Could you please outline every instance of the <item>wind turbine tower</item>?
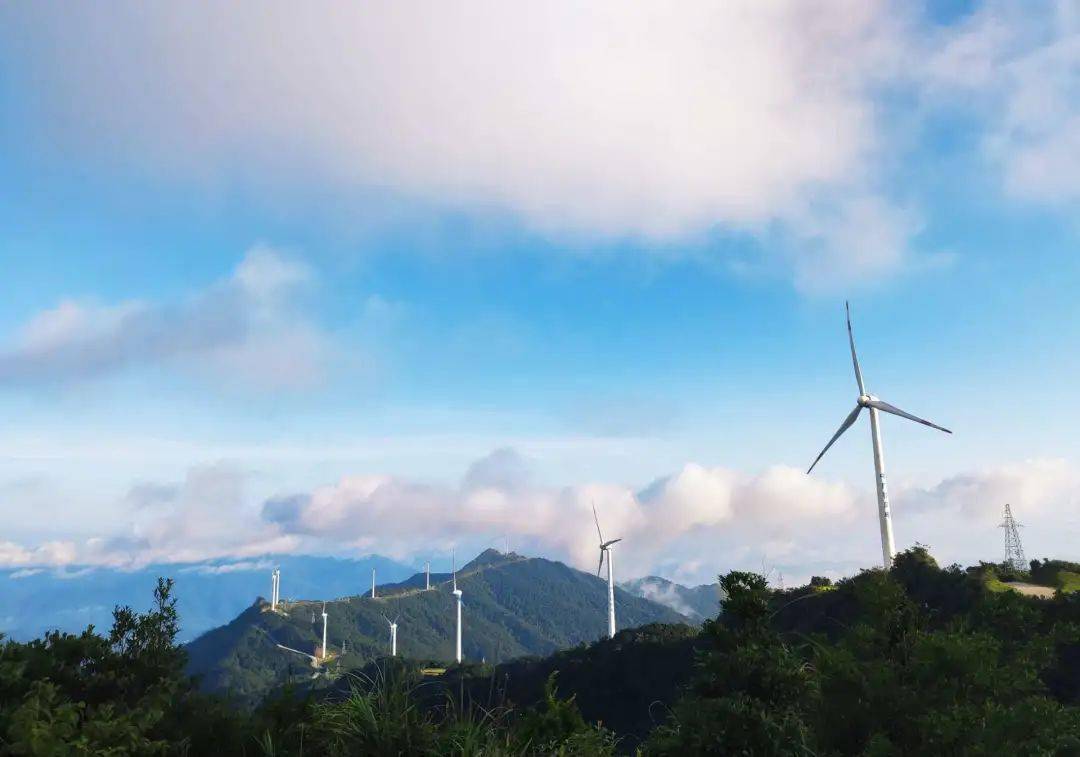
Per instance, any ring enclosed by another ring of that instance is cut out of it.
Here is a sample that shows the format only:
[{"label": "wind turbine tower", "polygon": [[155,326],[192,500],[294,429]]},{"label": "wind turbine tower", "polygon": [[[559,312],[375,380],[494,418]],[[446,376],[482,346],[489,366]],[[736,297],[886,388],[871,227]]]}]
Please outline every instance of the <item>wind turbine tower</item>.
[{"label": "wind turbine tower", "polygon": [[372,599],[376,598],[376,572],[374,567],[372,570],[371,593],[371,597]]},{"label": "wind turbine tower", "polygon": [[856,405],[808,469],[809,474],[831,446],[845,431],[853,425],[863,409],[868,408],[873,448],[879,516],[880,533],[884,568],[891,568],[895,552],[891,513],[887,485],[878,411],[895,415],[950,434],[950,430],[913,415],[879,399],[866,391],[857,357],[850,317],[850,309],[845,302],[850,349],[859,393]]},{"label": "wind turbine tower", "polygon": [[1022,546],[1018,529],[1023,526],[1016,521],[1012,513],[1010,504],[1006,504],[1004,510],[1004,521],[999,527],[1005,530],[1006,557],[1005,562],[1018,571],[1023,571],[1029,568]]},{"label": "wind turbine tower", "polygon": [[430,590],[430,561],[425,563],[425,591]]},{"label": "wind turbine tower", "polygon": [[456,601],[456,649],[455,656],[456,662],[460,664],[463,658],[462,649],[462,591],[457,587],[456,578],[456,551],[452,557],[453,564],[452,569],[453,594]]},{"label": "wind turbine tower", "polygon": [[323,605],[322,616],[323,623],[322,640],[322,647],[321,656],[324,661],[327,656],[327,637],[328,615],[326,611],[326,606],[324,601]]},{"label": "wind turbine tower", "polygon": [[391,654],[392,657],[396,657],[397,641],[397,630],[398,626],[397,621],[397,617],[392,621],[384,615],[384,616],[389,626],[390,632]]},{"label": "wind turbine tower", "polygon": [[599,537],[600,559],[597,576],[599,576],[606,557],[607,562],[608,600],[608,628],[609,638],[614,637],[616,631],[612,553],[612,546],[623,539],[619,538],[605,542],[603,537],[595,507],[593,504],[594,519]]},{"label": "wind turbine tower", "polygon": [[280,578],[280,568],[275,568],[272,572],[271,610],[276,610],[279,600]]}]

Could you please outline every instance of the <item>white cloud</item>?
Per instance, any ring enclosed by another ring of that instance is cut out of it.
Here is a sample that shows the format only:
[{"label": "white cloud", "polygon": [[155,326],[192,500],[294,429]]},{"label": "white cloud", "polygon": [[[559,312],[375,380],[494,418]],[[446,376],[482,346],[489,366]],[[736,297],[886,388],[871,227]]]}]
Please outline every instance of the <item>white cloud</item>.
[{"label": "white cloud", "polygon": [[[510,534],[517,541],[569,560],[578,567],[590,568],[596,559],[596,539],[591,508],[596,505],[606,538],[625,538],[624,576],[648,573],[678,539],[728,526],[746,537],[753,533],[765,537],[790,534],[793,527],[808,520],[849,518],[856,496],[844,485],[823,483],[787,467],[775,467],[755,476],[690,463],[673,476],[658,480],[641,492],[620,485],[596,483],[562,488],[530,485],[522,460],[505,448],[472,465],[461,487],[441,487],[418,484],[387,476],[350,476],[305,495],[273,499],[264,506],[264,516],[288,533],[343,541],[373,537],[363,543],[392,554],[408,554],[428,543],[468,538],[475,534]],[[490,471],[494,467],[501,475],[480,478],[476,471]],[[510,478],[501,474],[507,469],[515,472]]]},{"label": "white cloud", "polygon": [[635,585],[636,592],[648,599],[671,608],[689,617],[698,617],[699,613],[686,602],[678,592],[677,586],[655,579],[645,578]]},{"label": "white cloud", "polygon": [[[814,261],[850,278],[895,266],[903,256],[909,230],[880,189],[880,166],[887,136],[877,105],[881,88],[895,80],[911,50],[905,5],[884,0],[761,3],[756,0],[622,3],[609,0],[582,5],[564,0],[535,4],[489,0],[465,5],[411,1],[382,4],[233,3],[226,6],[118,4],[106,15],[90,9],[10,11],[7,25],[30,54],[14,70],[33,77],[35,97],[26,110],[57,144],[73,144],[107,160],[201,180],[227,170],[253,179],[263,189],[315,183],[347,195],[358,186],[385,188],[445,205],[474,209],[507,208],[543,231],[669,240],[698,235],[719,224],[757,233],[779,223]],[[837,248],[838,239],[819,230],[837,216],[861,230],[858,249]],[[889,230],[869,249],[864,241],[883,217]]]},{"label": "white cloud", "polygon": [[77,549],[74,543],[67,541],[50,541],[31,549],[9,541],[0,542],[0,566],[7,567],[12,567],[46,565],[54,566],[65,565],[75,562],[77,555]]},{"label": "white cloud", "polygon": [[27,568],[23,569],[20,569],[13,572],[8,577],[15,580],[34,576],[44,572],[44,569],[40,568]]},{"label": "white cloud", "polygon": [[276,564],[269,560],[243,560],[241,561],[217,565],[199,565],[189,566],[181,569],[180,573],[197,573],[201,575],[219,575],[237,572],[251,572],[269,570],[273,568]]},{"label": "white cloud", "polygon": [[68,300],[31,318],[14,338],[14,343],[0,350],[0,383],[64,381],[108,374],[136,366],[164,365],[250,386],[284,388],[308,385],[321,379],[331,354],[329,338],[295,308],[291,299],[312,276],[306,265],[270,248],[259,246],[250,249],[230,276],[177,302],[128,301],[107,305]]},{"label": "white cloud", "polygon": [[[984,153],[1001,169],[1001,182],[1014,195],[1054,205],[1080,198],[1080,103],[1076,84],[1080,14],[1071,0],[1035,5],[990,0],[953,25],[938,26],[918,17],[915,7],[893,0],[680,2],[516,2],[489,0],[465,5],[408,0],[389,4],[271,3],[111,5],[109,10],[23,5],[0,9],[0,33],[9,35],[14,83],[33,90],[18,114],[52,148],[137,172],[232,186],[239,181],[262,196],[301,196],[314,187],[349,215],[364,209],[365,189],[473,211],[508,210],[535,227],[551,233],[665,241],[699,238],[717,226],[784,242],[797,286],[818,289],[881,275],[904,264],[920,225],[917,199],[888,191],[895,167],[916,146],[921,119],[954,107],[981,120]],[[927,112],[890,114],[896,92],[928,104]]]},{"label": "white cloud", "polygon": [[1080,10],[1072,0],[1063,0],[1036,6],[995,1],[983,5],[944,39],[942,45],[928,57],[924,73],[929,95],[953,103],[959,100],[974,108],[987,121],[982,151],[1001,171],[1004,188],[1014,196],[1054,206],[1073,207],[1080,199]]},{"label": "white cloud", "polygon": [[[623,538],[615,552],[619,580],[653,574],[692,584],[712,580],[718,573],[735,567],[769,573],[772,580],[793,584],[817,574],[839,577],[878,563],[880,557],[874,495],[781,465],[753,474],[692,463],[638,491],[626,485],[596,482],[564,487],[536,485],[526,462],[510,449],[500,449],[473,464],[459,485],[430,484],[387,475],[352,475],[305,493],[252,502],[246,472],[223,464],[193,468],[183,481],[153,486],[138,484],[132,492],[152,492],[149,507],[135,495],[128,498],[130,526],[85,542],[54,541],[32,549],[10,542],[0,543],[0,567],[24,568],[92,565],[131,568],[153,563],[190,563],[229,558],[238,562],[205,570],[259,570],[266,555],[286,553],[352,554],[370,551],[398,558],[424,559],[457,544],[460,552],[498,544],[508,534],[515,551],[559,558],[584,570],[596,570],[597,540],[591,509],[595,503],[606,538]],[[999,520],[1004,503],[1009,501],[1026,528],[1032,554],[1074,558],[1075,530],[1080,524],[1080,474],[1062,460],[1034,460],[953,476],[925,489],[894,485],[894,523],[899,548],[926,542],[943,562],[996,559],[1000,550]]]},{"label": "white cloud", "polygon": [[930,512],[952,510],[965,517],[984,523],[1001,520],[1003,504],[1008,503],[1028,517],[1056,513],[1072,515],[1073,500],[1080,489],[1080,474],[1064,459],[1035,459],[979,471],[959,474],[945,479],[933,487],[924,489],[914,488],[902,489],[897,494],[898,501],[909,507]]}]

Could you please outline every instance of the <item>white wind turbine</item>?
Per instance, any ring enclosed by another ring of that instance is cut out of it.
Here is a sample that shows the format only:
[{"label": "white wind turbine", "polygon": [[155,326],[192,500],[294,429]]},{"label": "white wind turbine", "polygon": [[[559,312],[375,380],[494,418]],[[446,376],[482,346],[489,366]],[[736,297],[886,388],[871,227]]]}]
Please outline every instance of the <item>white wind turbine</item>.
[{"label": "white wind turbine", "polygon": [[392,657],[396,657],[397,643],[397,629],[398,627],[397,620],[399,616],[392,621],[384,615],[383,616],[389,626],[390,632],[391,654]]},{"label": "white wind turbine", "polygon": [[462,591],[457,587],[456,578],[456,552],[452,552],[452,578],[453,588],[452,592],[456,601],[456,645],[455,660],[460,664],[463,658],[462,649]]},{"label": "white wind turbine", "polygon": [[612,554],[611,547],[623,539],[619,538],[605,542],[601,530],[594,504],[593,506],[594,519],[599,537],[600,559],[597,576],[599,576],[606,556],[608,568],[607,574],[608,586],[608,627],[609,637],[614,637],[616,630]]},{"label": "white wind turbine", "polygon": [[279,600],[280,578],[280,568],[275,568],[272,573],[271,610],[276,610]]},{"label": "white wind turbine", "polygon": [[425,563],[425,591],[430,590],[430,561]]},{"label": "white wind turbine", "polygon": [[372,568],[371,594],[371,598],[376,598],[376,573],[375,568]]},{"label": "white wind turbine", "polygon": [[326,611],[326,605],[324,601],[322,612],[323,627],[322,638],[322,650],[321,658],[325,661],[327,654],[327,635],[328,615]]},{"label": "white wind turbine", "polygon": [[807,472],[809,474],[826,452],[841,435],[854,424],[863,408],[867,408],[869,413],[875,468],[881,542],[883,555],[883,564],[886,569],[891,567],[895,553],[895,549],[879,422],[878,411],[892,414],[925,425],[943,432],[951,434],[950,430],[913,415],[883,401],[866,391],[857,357],[851,324],[850,309],[845,302],[850,349],[859,393],[856,405],[811,465]]}]

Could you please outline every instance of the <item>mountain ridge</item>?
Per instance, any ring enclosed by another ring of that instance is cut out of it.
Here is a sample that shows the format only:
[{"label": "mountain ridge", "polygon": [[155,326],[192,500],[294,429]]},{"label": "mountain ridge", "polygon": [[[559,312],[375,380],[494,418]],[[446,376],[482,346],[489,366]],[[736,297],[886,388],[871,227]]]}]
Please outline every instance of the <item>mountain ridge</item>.
[{"label": "mountain ridge", "polygon": [[628,592],[664,605],[698,622],[715,617],[719,614],[722,595],[719,585],[715,583],[689,587],[658,576],[647,576],[620,583],[621,587]]},{"label": "mountain ridge", "polygon": [[[500,662],[523,657],[542,656],[601,638],[606,630],[606,581],[547,558],[502,554],[490,549],[462,567],[456,580],[463,593],[463,645],[466,661]],[[227,693],[251,703],[285,682],[309,680],[315,671],[311,665],[322,635],[322,600],[285,601],[279,611],[271,611],[265,600],[259,599],[229,623],[210,631],[188,644],[189,671],[200,676],[206,689]],[[451,574],[432,573],[431,589],[423,590],[424,575],[422,571],[401,581],[377,586],[375,599],[363,593],[326,602],[328,651],[325,675],[358,668],[389,653],[388,618],[398,622],[398,651],[403,657],[449,663],[454,658],[455,607],[449,588]],[[621,629],[652,623],[687,623],[690,619],[664,606],[616,588],[616,607]]]}]

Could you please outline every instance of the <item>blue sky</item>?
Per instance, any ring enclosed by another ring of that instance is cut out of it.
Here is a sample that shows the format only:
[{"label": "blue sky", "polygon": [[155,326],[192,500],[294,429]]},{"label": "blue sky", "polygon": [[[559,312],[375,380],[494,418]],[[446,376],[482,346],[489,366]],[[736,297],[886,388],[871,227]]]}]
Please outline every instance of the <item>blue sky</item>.
[{"label": "blue sky", "polygon": [[[0,554],[11,565],[194,558],[276,551],[383,552],[407,558],[458,543],[477,546],[507,530],[529,548],[586,564],[595,546],[573,527],[597,498],[628,533],[626,569],[698,580],[733,565],[842,573],[874,561],[870,452],[863,425],[850,432],[807,482],[797,478],[845,415],[855,396],[843,327],[843,300],[850,299],[869,388],[895,404],[956,429],[954,438],[887,421],[886,444],[900,543],[928,542],[947,559],[989,559],[1000,551],[995,519],[1009,497],[1045,553],[1063,555],[1075,540],[1078,230],[1080,10],[1066,1],[1022,12],[1003,4],[778,6],[766,10],[696,2],[659,23],[647,4],[629,14],[602,2],[587,20],[560,3],[543,13],[510,3],[477,6],[469,19],[416,2],[388,11],[254,11],[241,3],[215,19],[178,7],[143,13],[128,5],[61,15],[41,6],[0,10],[0,415],[0,513],[10,540]],[[288,496],[298,505],[288,518],[269,518],[263,503]],[[429,523],[415,537],[381,519]],[[844,540],[833,549],[820,546],[841,522]],[[466,477],[477,464],[494,479]],[[165,493],[144,503],[148,484]]]}]

